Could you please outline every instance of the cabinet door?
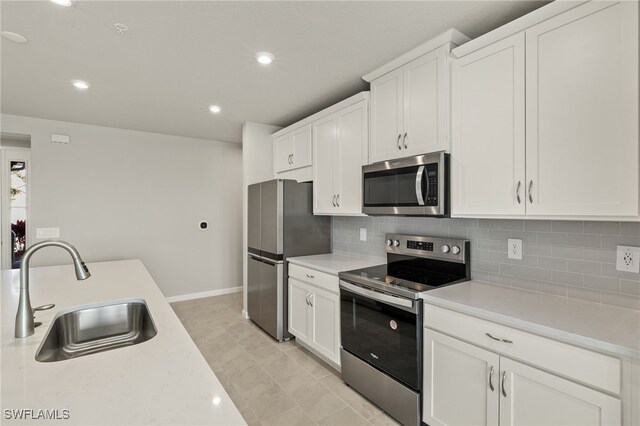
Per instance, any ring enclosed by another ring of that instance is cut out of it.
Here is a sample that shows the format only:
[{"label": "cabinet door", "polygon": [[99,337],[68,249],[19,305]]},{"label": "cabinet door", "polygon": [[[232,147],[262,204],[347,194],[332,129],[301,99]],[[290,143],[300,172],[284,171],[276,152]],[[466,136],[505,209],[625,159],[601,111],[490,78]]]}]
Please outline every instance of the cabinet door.
[{"label": "cabinet door", "polygon": [[526,51],[527,191],[531,185],[531,198],[527,197],[527,215],[602,216],[638,216],[638,2],[597,2],[585,4],[535,26],[526,31]]},{"label": "cabinet door", "polygon": [[401,138],[402,134],[404,101],[403,96],[403,69],[399,68],[371,82],[370,88],[371,96],[371,120],[370,161],[375,162],[402,157]]},{"label": "cabinet door", "polygon": [[311,329],[311,312],[307,297],[310,295],[309,287],[296,279],[289,277],[288,282],[288,331],[297,338],[305,342],[309,342],[310,338],[309,334]]},{"label": "cabinet door", "polygon": [[431,426],[442,425],[498,425],[498,392],[499,356],[493,353],[436,332],[426,329],[424,335],[424,350],[423,421]]},{"label": "cabinet door", "polygon": [[294,131],[292,137],[293,139],[292,143],[293,147],[292,152],[293,153],[291,162],[292,162],[291,168],[294,169],[309,166],[312,164],[312,159],[311,155],[312,149],[312,134],[311,125],[307,125],[300,129]]},{"label": "cabinet door", "polygon": [[337,364],[340,364],[340,357],[339,353],[340,341],[339,311],[340,307],[340,300],[339,295],[315,288],[311,296],[310,300],[312,307],[312,345],[318,352]]},{"label": "cabinet door", "polygon": [[525,214],[525,114],[524,34],[520,33],[454,61],[452,68],[452,216],[521,216]]},{"label": "cabinet door", "polygon": [[403,67],[404,99],[404,130],[402,143],[405,156],[417,155],[436,151],[449,150],[446,138],[447,134],[446,130],[448,125],[446,110],[446,89],[447,57],[444,49],[439,49],[412,61]]},{"label": "cabinet door", "polygon": [[613,397],[551,374],[503,357],[500,361],[501,365],[500,388],[501,392],[500,403],[500,426],[517,425],[552,425],[556,426],[569,425],[594,426],[599,425],[621,425],[621,401]]},{"label": "cabinet door", "polygon": [[288,170],[292,168],[291,160],[291,156],[293,153],[293,138],[292,134],[287,134],[274,140],[274,150],[275,172],[280,172]]},{"label": "cabinet door", "polygon": [[337,114],[338,132],[338,146],[335,152],[334,187],[338,196],[337,201],[338,206],[337,214],[362,214],[362,166],[365,162],[368,139],[368,116],[367,101],[365,100],[345,109]]},{"label": "cabinet door", "polygon": [[337,119],[335,115],[331,115],[313,124],[314,152],[314,156],[315,160],[313,165],[314,173],[314,182],[313,186],[314,196],[314,214],[332,214],[336,211],[335,201],[337,193],[334,187],[334,175],[337,171],[336,160],[336,152],[338,148],[337,133]]}]

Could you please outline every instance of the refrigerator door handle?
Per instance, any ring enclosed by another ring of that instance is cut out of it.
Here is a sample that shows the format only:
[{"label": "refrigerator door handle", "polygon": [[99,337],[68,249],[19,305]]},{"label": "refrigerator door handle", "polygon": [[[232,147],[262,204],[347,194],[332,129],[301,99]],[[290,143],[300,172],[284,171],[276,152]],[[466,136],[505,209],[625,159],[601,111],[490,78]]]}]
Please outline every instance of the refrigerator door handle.
[{"label": "refrigerator door handle", "polygon": [[275,266],[276,265],[282,264],[285,262],[281,261],[277,261],[260,256],[250,253],[248,253],[248,257],[252,259],[257,261]]}]

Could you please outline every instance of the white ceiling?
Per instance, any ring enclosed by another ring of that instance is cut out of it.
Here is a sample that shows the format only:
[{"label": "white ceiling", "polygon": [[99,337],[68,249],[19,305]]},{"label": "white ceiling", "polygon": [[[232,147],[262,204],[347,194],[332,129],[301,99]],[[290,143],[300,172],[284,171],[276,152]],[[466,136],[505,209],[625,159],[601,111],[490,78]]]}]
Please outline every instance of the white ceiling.
[{"label": "white ceiling", "polygon": [[[241,142],[241,125],[245,120],[285,126],[368,87],[361,76],[453,26],[473,38],[544,5],[545,1],[287,1],[76,1],[72,7],[64,8],[47,1],[4,1],[0,3],[1,30],[17,32],[29,38],[29,44],[17,44],[1,38],[1,111],[5,113],[233,142]],[[276,61],[268,68],[255,62],[254,54],[263,50],[275,53]],[[69,85],[72,79],[86,79],[92,86],[83,93]],[[126,24],[130,31],[120,36],[113,27],[116,22]],[[223,112],[214,116],[207,109],[210,104],[221,104]]]}]

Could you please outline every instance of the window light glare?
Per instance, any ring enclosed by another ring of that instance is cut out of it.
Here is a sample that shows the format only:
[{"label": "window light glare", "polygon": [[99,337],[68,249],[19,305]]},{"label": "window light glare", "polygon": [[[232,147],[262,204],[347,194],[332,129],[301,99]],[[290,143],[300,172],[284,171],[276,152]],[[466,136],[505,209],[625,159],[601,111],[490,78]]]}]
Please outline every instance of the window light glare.
[{"label": "window light glare", "polygon": [[258,52],[256,55],[256,59],[260,64],[267,65],[272,63],[275,58],[276,57],[272,54],[268,52]]},{"label": "window light glare", "polygon": [[72,80],[72,82],[73,86],[79,89],[84,90],[88,89],[90,86],[86,81],[78,80]]},{"label": "window light glare", "polygon": [[66,7],[71,6],[72,3],[71,0],[50,0],[51,2],[60,6],[62,6]]},{"label": "window light glare", "polygon": [[210,112],[215,113],[220,113],[221,111],[221,107],[217,105],[211,105],[209,108]]}]

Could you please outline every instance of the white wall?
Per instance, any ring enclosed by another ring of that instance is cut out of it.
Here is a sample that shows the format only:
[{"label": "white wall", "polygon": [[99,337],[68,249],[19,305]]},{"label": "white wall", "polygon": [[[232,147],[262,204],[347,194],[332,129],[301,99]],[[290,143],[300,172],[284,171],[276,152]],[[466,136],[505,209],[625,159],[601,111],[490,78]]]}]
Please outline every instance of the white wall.
[{"label": "white wall", "polygon": [[271,180],[274,178],[273,162],[273,145],[271,139],[271,134],[281,129],[280,127],[250,122],[245,122],[243,126],[243,235],[243,291],[244,295],[243,302],[243,313],[246,318],[247,296],[247,258],[245,254],[247,251],[247,186],[251,184]]},{"label": "white wall", "polygon": [[[31,222],[28,229],[34,237],[36,227],[60,227],[60,237],[76,246],[86,262],[139,258],[143,261],[166,297],[211,291],[242,286],[242,225],[240,212],[242,208],[242,150],[240,145],[213,141],[0,114],[1,131],[31,135]],[[33,266],[70,263],[67,254],[60,250],[46,249],[33,256]],[[50,142],[51,133],[68,134],[72,140],[69,146]],[[209,230],[202,232],[196,227],[200,220],[209,221]]]}]

